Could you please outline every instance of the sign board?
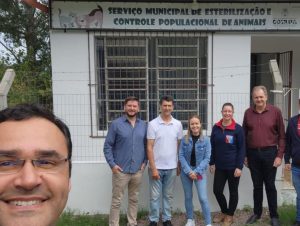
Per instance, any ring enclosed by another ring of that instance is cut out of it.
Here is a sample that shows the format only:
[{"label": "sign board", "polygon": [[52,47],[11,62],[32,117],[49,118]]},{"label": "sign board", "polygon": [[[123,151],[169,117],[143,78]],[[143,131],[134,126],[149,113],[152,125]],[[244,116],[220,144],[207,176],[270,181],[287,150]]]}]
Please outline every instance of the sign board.
[{"label": "sign board", "polygon": [[205,3],[201,4],[197,3],[155,3],[97,2],[78,2],[54,1],[51,6],[51,25],[52,29],[78,29],[141,30],[184,30],[207,31],[273,31],[300,30],[300,3],[221,3]]}]

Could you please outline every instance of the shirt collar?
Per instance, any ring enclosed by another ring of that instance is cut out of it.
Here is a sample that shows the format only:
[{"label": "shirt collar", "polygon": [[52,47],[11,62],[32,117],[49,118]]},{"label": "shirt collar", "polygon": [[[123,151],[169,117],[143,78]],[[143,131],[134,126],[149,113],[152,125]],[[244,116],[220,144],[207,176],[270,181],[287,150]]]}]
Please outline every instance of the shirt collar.
[{"label": "shirt collar", "polygon": [[[270,105],[268,104],[266,104],[266,106],[264,110],[263,111],[263,112],[271,110],[270,109]],[[256,113],[258,113],[255,108],[255,105],[254,105],[252,106],[251,107],[252,111]]]},{"label": "shirt collar", "polygon": [[[236,123],[234,119],[232,119],[232,121],[230,125],[225,127],[227,128],[226,129],[230,130],[234,130],[236,125]],[[216,123],[217,126],[221,128],[224,128],[223,124],[222,126],[223,119],[220,120],[220,121]]]},{"label": "shirt collar", "polygon": [[[166,122],[162,119],[160,115],[159,114],[158,119],[159,124],[166,124]],[[174,120],[174,119],[171,115],[171,119],[169,123],[168,121],[168,124],[173,124]]]},{"label": "shirt collar", "polygon": [[[127,122],[125,121],[129,122],[129,121],[126,115],[123,115],[121,118],[123,122]],[[138,123],[140,119],[138,118],[136,118],[136,123]]]}]

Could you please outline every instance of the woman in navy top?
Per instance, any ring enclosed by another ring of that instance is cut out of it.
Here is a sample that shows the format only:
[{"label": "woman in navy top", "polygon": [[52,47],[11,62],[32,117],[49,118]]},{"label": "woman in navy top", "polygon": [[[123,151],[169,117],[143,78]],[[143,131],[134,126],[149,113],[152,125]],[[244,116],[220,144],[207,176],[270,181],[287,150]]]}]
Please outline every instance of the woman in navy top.
[{"label": "woman in navy top", "polygon": [[[213,126],[211,137],[212,152],[210,162],[210,170],[214,175],[213,190],[216,198],[221,210],[221,213],[216,215],[213,220],[216,223],[223,222],[222,226],[230,226],[233,222],[233,216],[238,203],[238,189],[239,181],[242,171],[245,154],[245,142],[243,130],[241,126],[235,122],[233,118],[234,108],[231,103],[225,103],[222,108],[222,119]],[[229,192],[229,205],[223,193],[226,182],[228,180]]]},{"label": "woman in navy top", "polygon": [[186,226],[195,226],[195,223],[193,215],[193,184],[195,184],[197,191],[198,196],[201,206],[205,221],[205,225],[211,226],[211,216],[209,204],[207,196],[207,177],[206,173],[210,159],[211,151],[211,147],[210,143],[209,138],[202,135],[202,127],[199,115],[194,115],[189,118],[188,123],[188,131],[186,136],[182,140],[180,144],[179,153],[179,160],[181,164],[181,173],[180,175],[184,191],[185,199],[185,204],[187,221]]}]

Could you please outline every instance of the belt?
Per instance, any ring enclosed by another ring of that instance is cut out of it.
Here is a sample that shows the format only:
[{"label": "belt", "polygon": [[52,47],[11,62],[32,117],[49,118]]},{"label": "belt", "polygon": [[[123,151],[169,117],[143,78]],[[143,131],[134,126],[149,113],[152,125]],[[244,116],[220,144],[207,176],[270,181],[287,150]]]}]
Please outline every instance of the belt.
[{"label": "belt", "polygon": [[250,150],[257,151],[266,151],[273,150],[277,150],[277,146],[267,146],[265,147],[253,148],[249,148]]}]

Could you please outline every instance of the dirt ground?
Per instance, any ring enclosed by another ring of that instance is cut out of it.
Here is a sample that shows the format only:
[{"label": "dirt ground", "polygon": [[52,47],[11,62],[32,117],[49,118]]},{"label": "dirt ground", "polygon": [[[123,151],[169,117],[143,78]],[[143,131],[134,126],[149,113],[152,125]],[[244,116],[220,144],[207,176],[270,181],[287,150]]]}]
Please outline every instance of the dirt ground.
[{"label": "dirt ground", "polygon": [[[235,215],[234,218],[234,222],[231,226],[240,226],[245,225],[245,223],[248,218],[252,213],[252,211],[244,210],[237,210]],[[172,222],[173,226],[184,226],[186,222],[185,216],[184,213],[175,213],[172,218]],[[269,214],[268,214],[265,209],[262,218],[255,224],[250,225],[252,226],[270,226],[270,221]],[[196,211],[195,217],[196,215],[195,223],[196,221],[196,226],[205,226],[203,219],[200,213]],[[148,226],[149,222],[146,218],[144,219],[139,220],[138,225],[139,226]],[[214,223],[211,225],[216,226],[221,226],[221,224],[216,224]],[[161,221],[158,225],[158,226],[162,226],[162,225]],[[214,217],[213,216],[217,213],[212,213],[212,218]]]}]

